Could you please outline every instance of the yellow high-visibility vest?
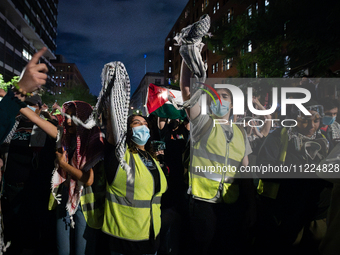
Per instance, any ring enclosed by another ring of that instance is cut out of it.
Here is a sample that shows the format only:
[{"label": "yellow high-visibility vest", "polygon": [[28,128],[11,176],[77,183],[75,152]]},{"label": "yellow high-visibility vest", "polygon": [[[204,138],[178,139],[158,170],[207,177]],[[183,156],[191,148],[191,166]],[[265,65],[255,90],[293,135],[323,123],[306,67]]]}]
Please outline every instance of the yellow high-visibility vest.
[{"label": "yellow high-visibility vest", "polygon": [[[103,232],[118,238],[133,241],[137,241],[148,240],[152,235],[155,239],[160,232],[161,222],[161,213],[160,209],[161,197],[167,188],[166,178],[157,161],[153,159],[157,167],[155,171],[159,171],[160,179],[160,192],[154,194],[155,185],[153,176],[143,162],[138,153],[130,153],[127,148],[124,158],[131,168],[132,180],[128,181],[126,171],[120,166],[117,172],[114,180],[111,185],[107,184],[106,193],[104,217],[104,221],[102,229]],[[154,233],[149,232],[154,230]]]},{"label": "yellow high-visibility vest", "polygon": [[80,201],[81,207],[86,221],[89,226],[93,228],[100,229],[103,224],[104,212],[104,208],[106,189],[106,183],[104,165],[104,161],[100,161],[93,169],[94,173],[94,183],[90,186],[84,187]]},{"label": "yellow high-visibility vest", "polygon": [[209,129],[193,147],[192,155],[192,159],[190,163],[190,184],[191,194],[199,199],[208,200],[215,199],[222,195],[224,203],[234,203],[238,199],[239,193],[239,186],[233,180],[235,176],[235,170],[238,170],[245,155],[245,137],[240,129],[236,125],[232,125],[233,131],[233,136],[230,142],[227,144],[227,138],[221,125],[215,125],[215,127],[211,124]]}]

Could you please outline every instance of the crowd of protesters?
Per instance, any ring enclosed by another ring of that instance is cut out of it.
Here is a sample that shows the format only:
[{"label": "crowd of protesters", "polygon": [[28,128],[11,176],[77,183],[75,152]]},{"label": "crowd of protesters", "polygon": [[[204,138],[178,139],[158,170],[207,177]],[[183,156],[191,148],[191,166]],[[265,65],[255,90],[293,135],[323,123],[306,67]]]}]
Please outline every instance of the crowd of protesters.
[{"label": "crowd of protesters", "polygon": [[[332,169],[339,175],[340,127],[338,120],[339,101],[330,97],[321,99],[313,91],[311,100],[303,105],[309,114],[296,107],[289,110],[288,117],[296,121],[296,126],[288,127],[272,126],[269,120],[260,128],[259,119],[268,120],[277,118],[271,115],[255,116],[247,111],[241,117],[233,113],[233,95],[229,89],[217,88],[216,92],[222,104],[215,104],[209,98],[210,115],[200,115],[201,105],[196,102],[186,112],[188,116],[184,119],[162,118],[152,114],[147,117],[139,115],[130,115],[124,124],[126,136],[122,135],[114,113],[105,100],[113,86],[118,86],[116,82],[107,82],[97,109],[102,125],[89,127],[84,124],[92,115],[93,108],[85,102],[77,101],[66,102],[61,107],[54,103],[51,113],[38,95],[29,94],[45,83],[47,69],[44,64],[37,64],[45,49],[34,55],[24,72],[20,82],[7,92],[1,91],[0,111],[3,117],[0,128],[1,146],[1,252],[8,254],[127,254],[316,254],[329,255],[340,254],[339,181],[313,169]],[[296,166],[309,170],[305,178],[282,177],[274,174],[269,176],[252,174],[240,176],[232,172],[218,172],[206,170],[207,166],[235,168],[258,166]],[[189,88],[192,71],[184,60],[181,69],[180,85],[184,100],[190,100],[191,96]],[[121,64],[116,63],[107,66],[106,79],[113,79],[116,71],[125,72]],[[234,120],[238,123],[247,123],[244,127],[240,125],[214,125],[214,120]],[[252,103],[257,110],[265,110],[263,97],[254,97]],[[305,76],[299,86],[307,89]]]}]

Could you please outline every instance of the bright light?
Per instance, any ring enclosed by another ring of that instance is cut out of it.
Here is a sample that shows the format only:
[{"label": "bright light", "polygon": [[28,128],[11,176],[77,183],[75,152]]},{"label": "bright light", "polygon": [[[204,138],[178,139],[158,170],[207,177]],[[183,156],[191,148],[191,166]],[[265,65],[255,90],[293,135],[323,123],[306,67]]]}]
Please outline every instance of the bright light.
[{"label": "bright light", "polygon": [[167,99],[168,95],[168,92],[167,91],[163,91],[160,96],[164,99]]},{"label": "bright light", "polygon": [[132,106],[131,109],[134,109]]}]

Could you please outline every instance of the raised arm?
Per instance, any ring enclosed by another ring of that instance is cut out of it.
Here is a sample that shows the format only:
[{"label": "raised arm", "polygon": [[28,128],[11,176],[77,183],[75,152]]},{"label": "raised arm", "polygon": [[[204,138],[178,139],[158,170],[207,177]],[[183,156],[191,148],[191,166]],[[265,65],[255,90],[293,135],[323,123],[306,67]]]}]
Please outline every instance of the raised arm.
[{"label": "raised arm", "polygon": [[83,183],[84,183],[85,186],[91,186],[93,183],[94,179],[94,175],[92,167],[89,171],[84,172],[68,164],[66,155],[66,151],[63,150],[62,153],[58,152],[56,152],[56,157],[60,167],[66,171],[72,176]]},{"label": "raised arm", "polygon": [[[187,66],[183,59],[182,61],[180,77],[180,87],[182,94],[183,101],[186,101],[190,99],[190,79],[192,75],[191,71],[190,70]],[[189,119],[195,119],[200,113],[200,107],[198,103],[191,108],[190,109],[186,109],[186,112]]]},{"label": "raised arm", "polygon": [[21,108],[20,113],[21,113],[27,117],[27,118],[38,126],[45,132],[50,136],[53,138],[57,138],[58,132],[57,127],[55,126],[51,123],[50,122],[43,119],[30,109],[27,107],[25,108]]},{"label": "raised arm", "polygon": [[162,118],[158,117],[157,123],[158,125],[158,127],[161,131],[163,129],[167,121],[167,118]]}]

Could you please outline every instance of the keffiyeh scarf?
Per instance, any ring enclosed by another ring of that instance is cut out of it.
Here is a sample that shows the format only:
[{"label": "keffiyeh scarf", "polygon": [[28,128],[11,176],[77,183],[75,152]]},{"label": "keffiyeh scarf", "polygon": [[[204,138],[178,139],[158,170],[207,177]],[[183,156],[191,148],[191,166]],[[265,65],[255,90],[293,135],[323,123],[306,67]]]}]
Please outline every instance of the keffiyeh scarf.
[{"label": "keffiyeh scarf", "polygon": [[103,118],[110,122],[111,129],[109,130],[106,123],[106,132],[108,136],[112,136],[115,143],[116,149],[115,153],[116,157],[123,169],[127,172],[128,180],[131,180],[132,177],[129,165],[125,162],[124,157],[126,147],[125,142],[126,144],[127,121],[130,101],[130,81],[129,76],[125,68],[124,64],[118,61],[105,64],[101,74],[102,84],[102,88],[99,95],[97,103],[91,116],[87,122],[87,126],[91,127],[95,125],[103,126],[105,123],[100,122]]},{"label": "keffiyeh scarf", "polygon": [[[76,128],[76,145],[75,150],[71,159],[67,160],[72,166],[85,172],[91,169],[99,161],[103,158],[104,147],[103,138],[99,128],[95,127],[88,129],[79,124]],[[66,204],[66,208],[70,216],[72,226],[74,226],[74,222],[72,217],[76,211],[79,204],[81,195],[84,187],[83,183],[74,179],[64,170],[57,165],[56,166],[52,175],[51,186],[52,184],[52,193],[59,204],[61,199],[57,193],[59,185],[66,181],[69,182],[68,200]],[[63,104],[63,114],[67,111],[71,105],[74,105],[76,110],[76,118],[83,122],[87,120],[92,112],[92,107],[87,103],[79,101],[71,101]],[[72,139],[70,134],[66,132],[65,124],[66,125],[65,117],[64,115],[63,128],[64,126],[63,133],[61,137],[61,145],[66,152],[70,151],[72,144]]]}]

